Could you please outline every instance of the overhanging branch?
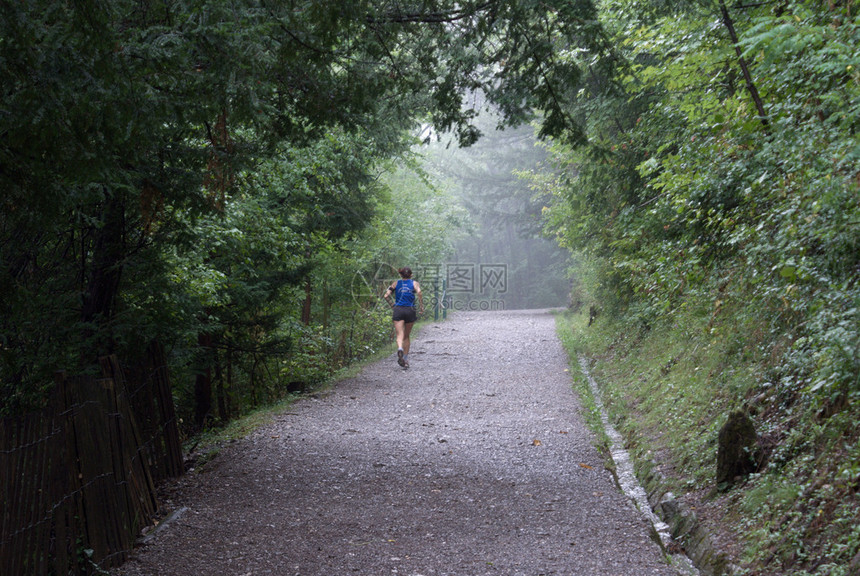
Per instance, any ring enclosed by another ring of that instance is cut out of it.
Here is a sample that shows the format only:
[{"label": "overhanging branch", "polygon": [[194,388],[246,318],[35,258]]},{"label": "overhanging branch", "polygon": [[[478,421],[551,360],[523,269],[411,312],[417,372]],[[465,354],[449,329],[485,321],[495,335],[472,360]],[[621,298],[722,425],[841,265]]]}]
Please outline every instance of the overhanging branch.
[{"label": "overhanging branch", "polygon": [[380,24],[398,24],[421,23],[435,24],[440,23],[451,23],[460,21],[466,19],[495,5],[498,0],[491,0],[478,5],[464,8],[447,11],[423,13],[419,12],[404,13],[396,12],[385,14],[379,17],[368,16],[367,20],[369,24],[373,25]]}]

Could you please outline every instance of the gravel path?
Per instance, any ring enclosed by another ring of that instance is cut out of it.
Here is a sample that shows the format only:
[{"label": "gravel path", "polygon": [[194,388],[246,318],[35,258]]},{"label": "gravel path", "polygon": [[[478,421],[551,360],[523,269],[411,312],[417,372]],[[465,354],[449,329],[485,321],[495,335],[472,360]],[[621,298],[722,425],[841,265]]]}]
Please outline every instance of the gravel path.
[{"label": "gravel path", "polygon": [[519,576],[558,575],[621,576],[676,575],[649,537],[647,523],[614,484],[579,413],[581,405],[571,389],[567,358],[556,336],[553,316],[545,311],[458,313],[446,322],[425,326],[413,341],[410,371],[400,370],[393,357],[366,368],[359,377],[342,382],[329,393],[299,401],[272,424],[222,450],[213,462],[181,479],[170,504],[189,508],[115,574],[175,576],[344,575],[468,576],[491,575]]}]

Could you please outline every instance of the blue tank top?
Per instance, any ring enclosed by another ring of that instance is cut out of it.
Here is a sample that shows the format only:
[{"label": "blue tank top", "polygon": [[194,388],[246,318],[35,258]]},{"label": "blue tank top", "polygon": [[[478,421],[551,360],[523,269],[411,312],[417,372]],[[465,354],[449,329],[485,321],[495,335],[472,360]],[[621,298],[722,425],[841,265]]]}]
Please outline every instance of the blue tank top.
[{"label": "blue tank top", "polygon": [[415,300],[414,281],[411,279],[401,279],[397,281],[394,292],[395,292],[395,306],[413,307]]}]

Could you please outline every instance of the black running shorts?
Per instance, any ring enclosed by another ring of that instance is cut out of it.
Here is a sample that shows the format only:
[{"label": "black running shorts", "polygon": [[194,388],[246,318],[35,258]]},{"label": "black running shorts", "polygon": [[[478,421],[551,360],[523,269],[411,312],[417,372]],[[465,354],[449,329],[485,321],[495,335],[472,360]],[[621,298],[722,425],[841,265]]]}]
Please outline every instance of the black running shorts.
[{"label": "black running shorts", "polygon": [[417,319],[417,315],[416,311],[413,307],[401,306],[393,306],[393,321],[399,321],[403,320],[407,323],[414,323]]}]

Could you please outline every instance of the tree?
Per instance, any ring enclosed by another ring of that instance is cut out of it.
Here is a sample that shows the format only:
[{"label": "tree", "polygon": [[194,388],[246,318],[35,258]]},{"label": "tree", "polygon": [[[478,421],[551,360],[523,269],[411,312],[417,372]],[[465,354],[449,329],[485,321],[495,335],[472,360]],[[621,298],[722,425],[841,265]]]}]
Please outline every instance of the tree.
[{"label": "tree", "polygon": [[479,274],[481,265],[503,266],[505,283],[501,292],[496,289],[477,290],[467,297],[503,302],[508,309],[564,306],[570,286],[566,278],[568,253],[542,234],[541,217],[547,200],[532,190],[528,183],[532,174],[548,170],[546,150],[537,144],[534,130],[531,126],[495,131],[498,116],[486,114],[477,119],[485,134],[481,141],[466,149],[451,148],[443,142],[431,144],[426,152],[428,170],[455,191],[475,223],[472,232],[457,242],[453,264],[475,265]]},{"label": "tree", "polygon": [[[524,121],[535,107],[545,110],[543,134],[581,139],[581,132],[562,104],[573,95],[579,69],[554,57],[556,51],[578,45],[596,51],[604,45],[590,2],[434,1],[406,10],[400,2],[335,1],[293,2],[207,0],[196,4],[118,1],[68,3],[46,0],[35,3],[5,3],[0,14],[0,71],[5,79],[0,106],[0,186],[4,191],[0,231],[0,285],[7,296],[2,305],[0,367],[7,410],[39,402],[41,385],[56,368],[87,369],[99,354],[133,350],[132,339],[142,336],[182,340],[173,318],[206,318],[205,310],[186,310],[172,317],[141,311],[142,293],[172,288],[170,267],[207,243],[200,221],[232,221],[247,178],[286,152],[293,158],[316,153],[328,138],[363,138],[370,148],[359,159],[393,157],[405,151],[418,119],[429,118],[441,130],[453,130],[464,145],[478,137],[474,106],[463,106],[464,97],[480,87],[502,107],[506,124]],[[340,150],[337,162],[346,171],[324,170],[330,180],[307,194],[287,194],[282,207],[326,242],[359,229],[372,217],[372,188],[365,185],[374,175]],[[172,294],[160,299],[197,307],[201,302]]]},{"label": "tree", "polygon": [[[559,173],[546,176],[541,185],[554,195],[546,226],[576,253],[593,300],[647,341],[649,329],[691,337],[697,342],[681,354],[695,357],[698,344],[725,343],[717,360],[731,372],[744,366],[751,382],[738,386],[737,378],[719,370],[696,378],[714,402],[700,411],[679,409],[683,416],[658,415],[692,441],[675,457],[697,469],[709,456],[714,405],[745,406],[750,398],[769,397],[774,402],[755,418],[780,445],[773,460],[747,487],[750,499],[731,510],[757,531],[761,565],[743,566],[752,573],[804,574],[836,570],[853,562],[857,536],[837,519],[857,517],[856,497],[841,478],[852,477],[859,464],[857,454],[843,450],[844,438],[856,439],[858,385],[860,246],[856,135],[860,99],[857,52],[858,23],[848,5],[805,3],[631,3],[625,0],[604,4],[603,22],[615,41],[618,76],[593,75],[570,114],[588,119],[589,146],[574,149],[561,143],[552,149]],[[755,504],[782,486],[844,486],[826,496],[812,489],[761,511]],[[813,500],[820,513],[813,523],[801,513]]]}]

